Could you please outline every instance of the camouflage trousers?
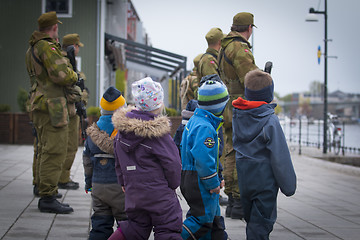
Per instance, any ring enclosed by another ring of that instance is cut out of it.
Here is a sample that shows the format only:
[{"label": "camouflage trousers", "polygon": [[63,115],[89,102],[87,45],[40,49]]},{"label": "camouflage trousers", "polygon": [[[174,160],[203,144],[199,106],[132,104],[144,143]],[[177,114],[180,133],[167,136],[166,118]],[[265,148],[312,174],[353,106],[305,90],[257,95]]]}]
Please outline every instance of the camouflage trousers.
[{"label": "camouflage trousers", "polygon": [[237,173],[236,167],[235,150],[233,149],[232,132],[232,126],[231,124],[227,124],[224,128],[224,162],[224,172],[223,172],[225,183],[225,187],[224,191],[227,195],[231,194],[235,198],[240,198]]},{"label": "camouflage trousers", "polygon": [[37,146],[37,151],[35,163],[35,174],[34,174],[36,183],[39,189],[39,193],[41,197],[46,196],[52,196],[57,194],[58,187],[58,183],[60,176],[63,163],[64,163],[67,152],[68,132],[68,126],[66,125],[62,127],[53,127],[50,120],[49,114],[37,111],[33,111],[33,121],[37,134],[38,143]]},{"label": "camouflage trousers", "polygon": [[77,114],[74,116],[69,118],[68,133],[67,154],[65,160],[65,161],[62,167],[62,171],[60,176],[59,183],[66,183],[70,181],[71,181],[70,176],[70,171],[74,161],[76,153],[78,149],[79,137],[79,117]]}]

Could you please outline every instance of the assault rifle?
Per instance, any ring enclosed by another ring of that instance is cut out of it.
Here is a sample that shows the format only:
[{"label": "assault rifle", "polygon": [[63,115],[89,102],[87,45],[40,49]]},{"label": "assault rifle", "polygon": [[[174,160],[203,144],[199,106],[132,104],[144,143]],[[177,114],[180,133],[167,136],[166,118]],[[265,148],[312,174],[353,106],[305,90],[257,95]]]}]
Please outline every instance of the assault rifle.
[{"label": "assault rifle", "polygon": [[[86,123],[87,116],[86,109],[85,105],[83,101],[80,101],[75,103],[76,111],[80,118],[81,133],[82,139],[84,142],[86,138],[86,134],[87,122]],[[75,56],[75,49],[73,45],[69,45],[66,50],[68,59],[69,59],[74,71],[78,74],[78,81],[74,84],[78,86],[79,86],[82,92],[85,88],[84,81],[84,79],[80,77],[80,75],[77,70]]]}]

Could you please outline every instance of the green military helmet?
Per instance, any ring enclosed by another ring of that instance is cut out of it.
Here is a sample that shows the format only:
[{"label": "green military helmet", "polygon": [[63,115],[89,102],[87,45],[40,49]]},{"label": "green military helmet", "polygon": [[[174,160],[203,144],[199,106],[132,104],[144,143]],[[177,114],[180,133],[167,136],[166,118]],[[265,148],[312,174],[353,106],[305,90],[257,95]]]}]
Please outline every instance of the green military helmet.
[{"label": "green military helmet", "polygon": [[63,37],[62,45],[65,46],[73,45],[77,44],[78,46],[83,47],[84,45],[84,44],[80,42],[80,38],[79,34],[75,33],[71,34],[68,34]]},{"label": "green military helmet", "polygon": [[233,17],[233,26],[249,26],[249,25],[257,27],[254,24],[254,18],[253,14],[246,12],[241,12],[237,14]]},{"label": "green military helmet", "polygon": [[48,27],[54,25],[58,23],[62,24],[62,22],[58,20],[57,16],[55,11],[50,11],[52,12],[47,12],[43,14],[39,17],[37,21],[38,21],[38,26],[40,29]]},{"label": "green military helmet", "polygon": [[197,68],[201,58],[203,54],[200,54],[196,56],[193,61],[195,67]]},{"label": "green military helmet", "polygon": [[215,44],[220,40],[223,38],[223,33],[221,29],[219,28],[211,28],[209,32],[207,33],[205,37],[207,42],[208,42],[209,45],[214,44]]}]

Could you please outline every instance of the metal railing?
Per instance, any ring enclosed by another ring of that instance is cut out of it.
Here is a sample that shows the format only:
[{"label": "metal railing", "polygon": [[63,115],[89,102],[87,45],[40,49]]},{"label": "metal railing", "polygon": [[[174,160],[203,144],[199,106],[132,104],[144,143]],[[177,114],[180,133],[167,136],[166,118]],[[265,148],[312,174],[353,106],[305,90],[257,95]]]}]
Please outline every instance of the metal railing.
[{"label": "metal railing", "polygon": [[[297,143],[299,147],[299,154],[301,154],[301,146],[311,147],[315,147],[319,149],[323,146],[323,120],[317,120],[311,121],[302,117],[297,118],[291,118],[279,120],[283,129],[286,139],[291,143]],[[360,147],[352,147],[346,146],[345,137],[346,132],[347,134],[347,125],[343,122],[338,122],[335,124],[328,120],[328,129],[327,133],[328,135],[327,148],[330,153],[340,154],[345,155],[345,153],[360,154]],[[356,135],[358,133],[353,133],[349,132],[352,134]]]},{"label": "metal railing", "polygon": [[187,61],[187,57],[181,55],[166,51],[139,43],[126,39],[125,39],[105,33],[105,38],[107,40],[116,41],[125,45],[125,61],[131,62],[145,66],[163,71],[168,73],[169,78],[173,79],[171,87],[171,107],[179,110],[181,105],[180,101],[179,90],[181,80],[186,76],[187,72],[186,67]]}]

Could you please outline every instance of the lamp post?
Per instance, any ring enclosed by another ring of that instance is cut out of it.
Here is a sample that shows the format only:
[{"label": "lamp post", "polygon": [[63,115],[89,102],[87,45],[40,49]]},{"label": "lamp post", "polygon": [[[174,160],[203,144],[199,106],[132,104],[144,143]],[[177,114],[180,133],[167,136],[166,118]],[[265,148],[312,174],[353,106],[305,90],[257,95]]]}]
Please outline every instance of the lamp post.
[{"label": "lamp post", "polygon": [[325,6],[324,11],[317,11],[312,8],[309,9],[309,14],[307,18],[306,17],[306,21],[311,22],[317,22],[318,20],[315,14],[322,14],[324,15],[325,23],[325,28],[324,33],[325,31],[324,44],[324,111],[323,122],[324,120],[323,129],[323,153],[327,153],[327,118],[328,106],[328,102],[327,77],[327,57],[328,59],[327,50],[327,44],[328,40],[327,35],[327,0],[325,0]]}]

